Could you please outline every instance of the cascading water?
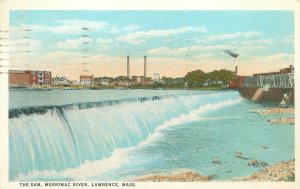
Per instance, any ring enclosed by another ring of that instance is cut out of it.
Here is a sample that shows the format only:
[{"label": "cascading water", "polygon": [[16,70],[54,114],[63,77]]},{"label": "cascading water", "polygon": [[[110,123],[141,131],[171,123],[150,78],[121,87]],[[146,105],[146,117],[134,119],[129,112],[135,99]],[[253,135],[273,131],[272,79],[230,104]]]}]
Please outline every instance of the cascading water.
[{"label": "cascading water", "polygon": [[238,92],[218,92],[210,94],[185,95],[169,97],[157,100],[140,102],[138,101],[126,101],[108,106],[94,107],[81,109],[77,106],[72,106],[60,107],[49,109],[43,114],[33,114],[16,117],[9,120],[9,170],[9,176],[10,180],[14,180],[20,175],[26,175],[33,171],[61,171],[72,168],[76,168],[87,162],[91,162],[104,159],[110,157],[116,149],[134,147],[147,139],[152,134],[156,132],[158,127],[162,126],[175,125],[179,121],[192,121],[201,115],[241,100],[240,96]]}]

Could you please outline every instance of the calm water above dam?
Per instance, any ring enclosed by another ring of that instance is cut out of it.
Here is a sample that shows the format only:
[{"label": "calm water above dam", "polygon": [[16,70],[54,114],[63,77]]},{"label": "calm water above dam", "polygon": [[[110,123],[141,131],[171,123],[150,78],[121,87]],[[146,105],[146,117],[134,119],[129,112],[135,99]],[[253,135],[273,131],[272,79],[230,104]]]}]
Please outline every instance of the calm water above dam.
[{"label": "calm water above dam", "polygon": [[[289,160],[294,158],[294,125],[288,125],[272,124],[266,121],[283,115],[267,115],[263,116],[250,112],[255,109],[264,109],[269,107],[263,104],[257,104],[242,98],[237,91],[202,91],[180,90],[54,90],[44,91],[10,90],[10,109],[19,110],[20,115],[9,119],[9,172],[10,180],[24,181],[35,180],[85,180],[89,181],[98,180],[130,180],[140,176],[155,173],[167,174],[179,171],[192,170],[204,175],[217,175],[219,180],[227,180],[248,175],[259,170],[259,168],[247,165],[250,160],[235,158],[236,151],[241,151],[247,157],[273,164],[283,160]],[[49,106],[45,111],[22,115],[25,108]],[[216,155],[220,160],[221,164],[213,164],[212,159]],[[107,102],[102,106],[93,105],[100,102]],[[77,103],[85,103],[86,107],[79,107]],[[141,97],[149,99],[144,101]]]}]

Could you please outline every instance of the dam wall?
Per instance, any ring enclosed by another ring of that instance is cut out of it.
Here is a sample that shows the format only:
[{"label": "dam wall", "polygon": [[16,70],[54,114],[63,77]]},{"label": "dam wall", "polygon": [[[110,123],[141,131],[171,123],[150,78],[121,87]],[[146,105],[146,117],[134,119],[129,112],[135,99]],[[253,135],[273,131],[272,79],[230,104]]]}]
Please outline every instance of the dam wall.
[{"label": "dam wall", "polygon": [[248,76],[244,77],[239,89],[241,96],[247,99],[262,103],[277,103],[283,105],[294,105],[294,87],[295,83],[294,78],[293,66],[290,66],[290,68],[284,69],[279,72],[271,72],[267,73],[255,74],[252,76]]},{"label": "dam wall", "polygon": [[272,88],[266,89],[258,87],[240,87],[239,90],[241,96],[247,99],[262,103],[276,103],[280,104],[285,98],[286,104],[293,105],[294,105],[294,88]]}]

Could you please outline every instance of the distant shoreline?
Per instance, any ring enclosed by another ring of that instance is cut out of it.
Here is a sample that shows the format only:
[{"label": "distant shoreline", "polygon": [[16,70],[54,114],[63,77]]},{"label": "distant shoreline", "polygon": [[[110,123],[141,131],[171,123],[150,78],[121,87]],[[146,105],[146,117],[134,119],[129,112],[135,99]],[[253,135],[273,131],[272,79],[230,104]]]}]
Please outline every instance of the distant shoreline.
[{"label": "distant shoreline", "polygon": [[41,86],[29,87],[25,86],[15,87],[10,86],[9,89],[16,90],[35,90],[39,91],[48,90],[131,90],[135,89],[152,90],[237,90],[232,88],[224,87],[213,86],[207,87],[194,87],[190,88],[180,87],[155,87],[135,86],[128,87],[116,86],[95,86],[81,85],[78,85],[74,86]]}]

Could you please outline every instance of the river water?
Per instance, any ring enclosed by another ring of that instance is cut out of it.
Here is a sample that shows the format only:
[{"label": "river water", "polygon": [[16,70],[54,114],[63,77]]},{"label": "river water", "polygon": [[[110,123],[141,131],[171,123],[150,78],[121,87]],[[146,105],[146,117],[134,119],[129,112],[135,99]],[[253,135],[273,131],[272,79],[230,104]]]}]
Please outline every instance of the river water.
[{"label": "river water", "polygon": [[[13,114],[9,120],[9,179],[15,181],[74,181],[79,180],[84,181],[131,180],[144,175],[157,174],[166,174],[182,171],[192,170],[204,175],[217,175],[216,179],[225,180],[246,176],[260,169],[249,165],[249,160],[240,159],[235,157],[236,150],[242,152],[244,156],[271,164],[284,160],[294,159],[294,125],[288,125],[272,124],[266,120],[290,115],[268,115],[262,116],[251,112],[256,109],[266,109],[271,105],[259,104],[243,99],[237,91],[203,91],[181,90],[50,90],[46,91],[24,90],[10,90],[9,101],[10,113]],[[214,156],[218,157],[222,163],[216,164],[211,161]]]}]

